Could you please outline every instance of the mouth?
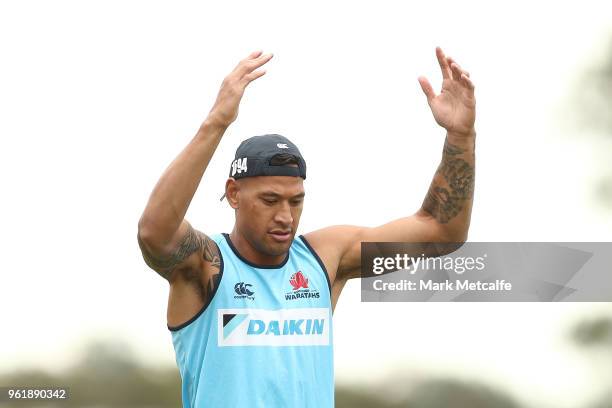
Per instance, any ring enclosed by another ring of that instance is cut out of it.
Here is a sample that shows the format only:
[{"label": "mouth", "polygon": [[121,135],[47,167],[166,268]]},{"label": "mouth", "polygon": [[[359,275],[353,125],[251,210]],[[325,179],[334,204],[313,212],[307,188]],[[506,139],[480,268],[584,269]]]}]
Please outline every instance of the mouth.
[{"label": "mouth", "polygon": [[291,237],[291,231],[286,231],[274,230],[267,233],[276,241],[279,242],[284,242],[288,241]]}]

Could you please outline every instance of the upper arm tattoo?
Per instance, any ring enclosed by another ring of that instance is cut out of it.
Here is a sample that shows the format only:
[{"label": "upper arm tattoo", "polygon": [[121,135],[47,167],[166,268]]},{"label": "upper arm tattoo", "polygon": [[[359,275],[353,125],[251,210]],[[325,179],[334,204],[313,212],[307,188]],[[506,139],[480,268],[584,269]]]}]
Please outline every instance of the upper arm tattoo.
[{"label": "upper arm tattoo", "polygon": [[439,223],[447,223],[461,211],[467,201],[472,199],[474,187],[474,167],[473,152],[468,152],[472,154],[465,157],[466,150],[450,143],[447,138],[444,146],[442,162],[438,168],[422,206],[424,210],[431,214]]},{"label": "upper arm tattoo", "polygon": [[[215,242],[205,234],[194,229],[189,225],[188,233],[182,239],[172,253],[165,255],[154,254],[147,250],[139,235],[137,236],[139,245],[146,264],[166,279],[169,280],[172,273],[176,268],[180,264],[188,257],[196,251],[200,254],[203,260],[209,262],[213,268],[213,273],[209,285],[213,284],[212,280],[215,274],[219,272],[220,268],[220,259],[219,250]],[[185,276],[190,280],[197,279],[197,275],[190,271]]]}]

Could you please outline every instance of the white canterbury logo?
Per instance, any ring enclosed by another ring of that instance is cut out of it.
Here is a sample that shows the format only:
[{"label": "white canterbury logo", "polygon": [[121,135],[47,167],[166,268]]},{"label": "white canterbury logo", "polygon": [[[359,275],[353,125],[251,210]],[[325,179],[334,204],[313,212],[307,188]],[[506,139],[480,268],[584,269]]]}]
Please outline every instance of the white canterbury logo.
[{"label": "white canterbury logo", "polygon": [[279,148],[288,149],[288,148],[287,144],[283,143],[278,143],[277,146]]},{"label": "white canterbury logo", "polygon": [[233,176],[237,173],[239,174],[247,171],[247,158],[245,157],[246,158],[241,158],[237,159],[232,162],[232,171],[231,176]]}]

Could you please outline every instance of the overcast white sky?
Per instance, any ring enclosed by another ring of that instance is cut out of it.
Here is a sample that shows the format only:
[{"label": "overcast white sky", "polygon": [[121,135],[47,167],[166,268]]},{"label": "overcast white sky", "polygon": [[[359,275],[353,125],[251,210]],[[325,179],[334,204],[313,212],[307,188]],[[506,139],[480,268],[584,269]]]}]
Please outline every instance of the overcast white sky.
[{"label": "overcast white sky", "polygon": [[[601,1],[560,2],[551,8],[543,2],[360,2],[205,2],[97,1],[11,1],[0,4],[0,171],[2,199],[0,247],[2,252],[0,371],[28,365],[56,368],[71,363],[86,338],[126,338],[142,358],[152,363],[175,363],[171,340],[164,321],[168,285],[142,262],[135,237],[138,218],[158,177],[190,139],[212,105],[222,79],[239,60],[258,48],[275,54],[264,76],[249,86],[241,105],[239,118],[226,133],[189,209],[188,218],[197,228],[211,233],[231,230],[234,215],[225,202],[219,202],[231,159],[240,141],[255,134],[281,133],[297,143],[308,162],[307,199],[300,232],[343,223],[373,226],[415,212],[420,205],[440,158],[445,132],[435,124],[416,78],[425,74],[438,90],[441,78],[434,51],[438,44],[472,74],[477,96],[477,177],[470,241],[610,241],[611,214],[591,204],[590,185],[597,170],[595,142],[586,135],[571,136],[558,123],[559,110],[579,70],[599,55],[612,28],[610,6]],[[449,373],[503,385],[509,390],[570,407],[596,388],[583,359],[569,350],[562,337],[572,321],[606,306],[589,304],[361,304],[358,283],[347,285],[334,315],[337,381],[381,379],[399,366],[408,372]]]}]

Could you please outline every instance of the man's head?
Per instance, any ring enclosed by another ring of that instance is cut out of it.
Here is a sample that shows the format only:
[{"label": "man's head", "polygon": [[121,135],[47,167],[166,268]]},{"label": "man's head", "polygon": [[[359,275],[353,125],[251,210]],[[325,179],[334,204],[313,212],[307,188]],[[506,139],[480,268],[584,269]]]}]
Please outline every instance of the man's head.
[{"label": "man's head", "polygon": [[275,134],[251,137],[242,142],[237,150],[226,185],[226,196],[236,215],[236,228],[252,247],[262,254],[269,256],[278,256],[287,252],[297,230],[302,211],[305,192],[303,182],[306,177],[306,165],[297,147],[285,137]]}]

